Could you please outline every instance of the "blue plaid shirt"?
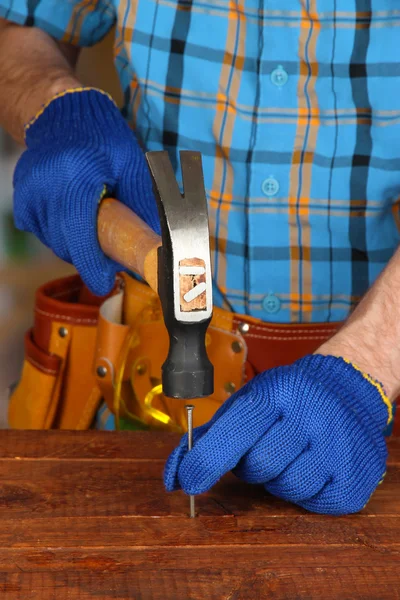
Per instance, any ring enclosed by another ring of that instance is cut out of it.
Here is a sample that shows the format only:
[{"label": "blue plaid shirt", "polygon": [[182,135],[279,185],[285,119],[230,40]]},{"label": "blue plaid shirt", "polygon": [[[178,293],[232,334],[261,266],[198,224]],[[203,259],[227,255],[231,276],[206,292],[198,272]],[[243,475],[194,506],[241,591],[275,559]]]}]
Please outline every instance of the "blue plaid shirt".
[{"label": "blue plaid shirt", "polygon": [[38,26],[59,40],[81,46],[96,44],[116,22],[115,60],[125,97],[124,113],[148,150],[168,149],[178,173],[179,150],[190,149],[202,151],[209,209],[216,303],[227,308],[273,322],[342,321],[389,260],[399,243],[400,143],[400,8],[397,0],[242,0],[0,0],[0,16],[19,23]]}]

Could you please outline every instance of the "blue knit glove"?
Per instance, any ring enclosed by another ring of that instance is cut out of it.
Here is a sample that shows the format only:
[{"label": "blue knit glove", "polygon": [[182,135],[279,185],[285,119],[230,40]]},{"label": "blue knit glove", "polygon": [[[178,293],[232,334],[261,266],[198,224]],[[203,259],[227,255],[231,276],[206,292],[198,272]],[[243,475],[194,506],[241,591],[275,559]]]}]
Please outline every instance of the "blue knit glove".
[{"label": "blue knit glove", "polygon": [[104,190],[128,206],[154,229],[159,232],[158,213],[153,195],[151,179],[143,153],[133,133],[108,95],[98,90],[85,89],[80,91],[72,91],[55,98],[26,129],[26,141],[27,149],[20,158],[14,174],[14,217],[17,228],[33,233],[59,257],[75,266],[88,287],[97,295],[107,294],[112,288],[116,273],[122,269],[120,265],[106,257],[99,247],[96,224],[98,204]]},{"label": "blue knit glove", "polygon": [[168,459],[164,475],[166,488],[170,491],[182,488],[187,494],[198,494],[210,489],[229,469],[246,482],[262,484],[273,494],[315,512],[330,514],[344,514],[356,512],[363,508],[384,476],[387,452],[383,431],[391,417],[391,405],[380,385],[342,359],[331,356],[309,355],[290,366],[275,368],[253,379],[221,406],[210,422],[194,430],[194,448],[187,452],[187,434]]}]

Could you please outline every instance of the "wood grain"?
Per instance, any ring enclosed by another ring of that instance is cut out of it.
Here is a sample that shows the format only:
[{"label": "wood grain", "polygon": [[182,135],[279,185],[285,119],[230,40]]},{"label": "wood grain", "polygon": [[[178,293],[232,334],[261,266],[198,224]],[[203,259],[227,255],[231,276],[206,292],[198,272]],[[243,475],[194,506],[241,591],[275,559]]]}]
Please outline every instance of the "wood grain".
[{"label": "wood grain", "polygon": [[268,598],[303,599],[400,599],[400,440],[395,438],[389,441],[390,455],[387,477],[362,513],[339,518],[315,515],[273,497],[258,486],[247,486],[229,474],[208,493],[197,499],[199,518],[188,519],[188,498],[181,492],[166,494],[162,484],[162,472],[165,459],[178,441],[176,435],[144,432],[23,432],[3,431],[0,442],[0,600],[93,600],[181,600],[254,600]]},{"label": "wood grain", "polygon": [[299,567],[271,569],[267,568],[257,573],[242,571],[227,572],[216,569],[198,570],[191,568],[184,570],[155,571],[149,576],[149,572],[137,570],[134,575],[128,572],[103,572],[17,573],[0,573],[0,589],[2,600],[25,599],[56,600],[132,600],[175,600],[183,598],[189,600],[209,599],[240,600],[278,599],[293,600],[305,598],[312,600],[331,598],[343,600],[377,600],[385,598],[398,599],[398,575],[391,567],[343,567],[334,568],[305,568]]},{"label": "wood grain", "polygon": [[112,198],[106,198],[101,202],[98,213],[97,224],[98,237],[101,248],[105,254],[126,268],[133,271],[143,277],[154,291],[157,292],[158,286],[157,274],[158,256],[158,248],[161,244],[161,238],[143,221],[131,210],[123,204]]}]

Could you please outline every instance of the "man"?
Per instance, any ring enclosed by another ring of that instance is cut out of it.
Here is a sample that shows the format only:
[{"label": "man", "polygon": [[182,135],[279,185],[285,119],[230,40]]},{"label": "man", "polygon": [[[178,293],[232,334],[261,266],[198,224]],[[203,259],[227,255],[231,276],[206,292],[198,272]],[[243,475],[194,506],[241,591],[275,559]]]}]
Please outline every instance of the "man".
[{"label": "man", "polygon": [[[344,320],[370,286],[369,290],[340,331],[312,354],[291,365],[263,372],[223,404],[210,422],[195,430],[194,449],[188,454],[185,438],[169,459],[165,473],[165,486],[195,494],[207,490],[229,469],[248,482],[262,483],[272,493],[316,512],[339,514],[360,511],[384,475],[387,454],[383,431],[392,418],[392,403],[400,391],[400,322],[399,313],[400,269],[398,200],[400,185],[400,76],[395,51],[400,21],[394,0],[335,0],[289,0],[285,3],[250,0],[243,2],[191,0],[58,0],[56,9],[52,1],[0,0],[0,82],[0,117],[3,125],[16,139],[27,144],[14,174],[16,226],[33,232],[60,257],[73,263],[90,289],[101,296],[111,289],[118,266],[101,254],[96,235],[96,210],[105,189],[130,207],[155,229],[159,228],[150,182],[142,151],[167,149],[177,168],[179,149],[201,150],[209,208],[216,304],[269,322],[300,324]],[[106,93],[82,88],[73,71],[80,47],[98,42],[116,21],[115,60],[125,97],[124,119]]]}]

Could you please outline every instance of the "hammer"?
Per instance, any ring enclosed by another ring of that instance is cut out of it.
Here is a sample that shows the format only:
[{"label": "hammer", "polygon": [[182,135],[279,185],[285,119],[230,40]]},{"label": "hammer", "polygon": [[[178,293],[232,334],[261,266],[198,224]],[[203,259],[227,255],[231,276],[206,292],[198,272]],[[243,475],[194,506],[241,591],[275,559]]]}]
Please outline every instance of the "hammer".
[{"label": "hammer", "polygon": [[111,198],[104,199],[99,207],[98,218],[98,239],[105,254],[128,269],[142,276],[160,297],[165,324],[169,334],[169,352],[162,368],[162,379],[163,393],[168,397],[186,399],[201,398],[213,394],[213,366],[208,358],[205,345],[206,331],[212,316],[212,285],[207,204],[200,153],[191,151],[180,152],[180,157],[184,194],[181,194],[167,151],[146,153],[146,157],[150,171],[161,224],[161,239],[142,220],[123,204]]},{"label": "hammer", "polygon": [[[205,343],[206,331],[212,316],[212,284],[207,204],[200,153],[191,151],[180,152],[180,157],[184,194],[180,192],[167,151],[146,153],[146,157],[150,170],[161,226],[161,239],[135,214],[123,204],[111,198],[103,199],[98,212],[98,239],[104,253],[126,268],[142,276],[160,297],[165,324],[169,335],[169,353],[162,367],[162,381],[163,393],[168,397],[185,399],[202,398],[212,394],[214,385],[213,366],[208,358]],[[191,450],[193,441],[193,405],[187,405],[188,425],[188,449]],[[190,495],[190,518],[195,517],[195,497]]]}]

